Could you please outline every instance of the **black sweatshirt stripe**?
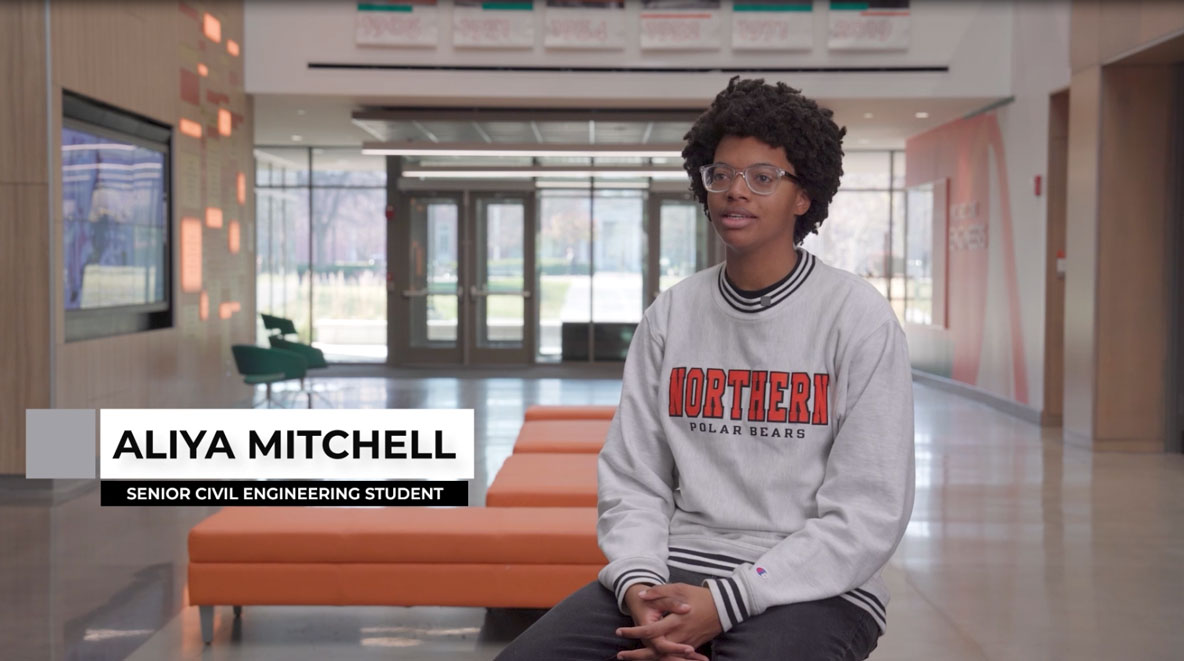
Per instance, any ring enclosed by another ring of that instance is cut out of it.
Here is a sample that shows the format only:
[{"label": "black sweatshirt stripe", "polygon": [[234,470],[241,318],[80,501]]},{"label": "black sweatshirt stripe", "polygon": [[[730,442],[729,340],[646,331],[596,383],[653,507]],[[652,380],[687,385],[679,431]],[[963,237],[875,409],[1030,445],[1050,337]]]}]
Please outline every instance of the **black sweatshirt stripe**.
[{"label": "black sweatshirt stripe", "polygon": [[635,579],[640,579],[651,580],[656,584],[662,584],[664,581],[661,576],[651,570],[643,569],[634,569],[626,571],[619,575],[613,586],[614,593],[619,593],[623,585],[628,581]]},{"label": "black sweatshirt stripe", "polygon": [[740,622],[749,618],[749,611],[746,604],[740,587],[734,578],[729,577],[723,580],[730,586],[733,591],[739,614]]},{"label": "black sweatshirt stripe", "polygon": [[884,613],[873,605],[869,600],[854,592],[848,592],[841,596],[854,603],[862,607],[871,614],[881,628],[886,628],[886,617]]},{"label": "black sweatshirt stripe", "polygon": [[860,588],[857,588],[852,591],[870,599],[881,612],[886,614],[886,608],[882,602],[873,594]]},{"label": "black sweatshirt stripe", "polygon": [[720,594],[725,607],[726,615],[733,627],[740,622],[737,615],[737,610],[734,604],[731,596],[725,588],[724,583],[722,579],[710,579],[715,583],[716,587]]},{"label": "black sweatshirt stripe", "polygon": [[720,554],[708,553],[680,547],[671,547],[669,550],[671,554],[677,554],[687,556],[691,556],[709,560],[714,560],[730,564],[735,567],[748,561]]}]

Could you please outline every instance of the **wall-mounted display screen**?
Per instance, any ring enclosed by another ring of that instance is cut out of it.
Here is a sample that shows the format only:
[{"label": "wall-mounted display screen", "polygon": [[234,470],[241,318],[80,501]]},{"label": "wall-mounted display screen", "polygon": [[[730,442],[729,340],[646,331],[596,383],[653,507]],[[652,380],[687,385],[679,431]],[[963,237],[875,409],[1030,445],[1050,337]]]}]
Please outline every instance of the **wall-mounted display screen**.
[{"label": "wall-mounted display screen", "polygon": [[172,264],[170,200],[171,128],[95,101],[64,92],[60,155],[62,306],[65,312],[66,341],[81,340],[172,326]]},{"label": "wall-mounted display screen", "polygon": [[167,234],[167,201],[165,197],[165,151],[66,126],[62,130],[62,186],[64,258],[64,303],[67,310],[135,305],[166,304]]}]

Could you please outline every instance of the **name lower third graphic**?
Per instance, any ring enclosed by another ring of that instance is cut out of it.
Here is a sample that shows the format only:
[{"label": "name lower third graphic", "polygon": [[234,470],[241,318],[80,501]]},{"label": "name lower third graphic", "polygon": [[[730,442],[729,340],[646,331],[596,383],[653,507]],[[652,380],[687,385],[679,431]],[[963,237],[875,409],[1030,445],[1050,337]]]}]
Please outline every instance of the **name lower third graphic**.
[{"label": "name lower third graphic", "polygon": [[464,506],[468,504],[468,483],[461,481],[218,481],[174,481],[166,482],[117,480],[101,482],[101,504],[105,506],[188,506],[199,505],[222,506],[228,505],[241,506]]}]

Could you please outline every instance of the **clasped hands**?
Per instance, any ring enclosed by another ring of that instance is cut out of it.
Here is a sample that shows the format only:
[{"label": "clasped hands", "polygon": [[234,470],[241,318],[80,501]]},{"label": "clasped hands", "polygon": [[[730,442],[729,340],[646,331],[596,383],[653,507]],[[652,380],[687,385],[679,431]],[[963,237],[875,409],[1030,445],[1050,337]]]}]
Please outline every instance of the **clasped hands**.
[{"label": "clasped hands", "polygon": [[629,587],[625,596],[625,604],[633,616],[636,626],[617,629],[617,636],[643,641],[643,647],[619,653],[616,658],[626,661],[710,661],[695,649],[716,637],[723,630],[709,589],[682,583],[675,583],[657,586],[638,584]]}]

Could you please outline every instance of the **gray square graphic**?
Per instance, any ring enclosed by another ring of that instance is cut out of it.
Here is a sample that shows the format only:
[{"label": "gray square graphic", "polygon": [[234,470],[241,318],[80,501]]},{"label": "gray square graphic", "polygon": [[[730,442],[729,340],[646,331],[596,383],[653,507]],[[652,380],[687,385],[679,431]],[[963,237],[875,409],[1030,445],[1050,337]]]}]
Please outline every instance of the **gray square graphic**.
[{"label": "gray square graphic", "polygon": [[92,409],[26,409],[26,479],[94,479],[96,475],[96,411]]}]

